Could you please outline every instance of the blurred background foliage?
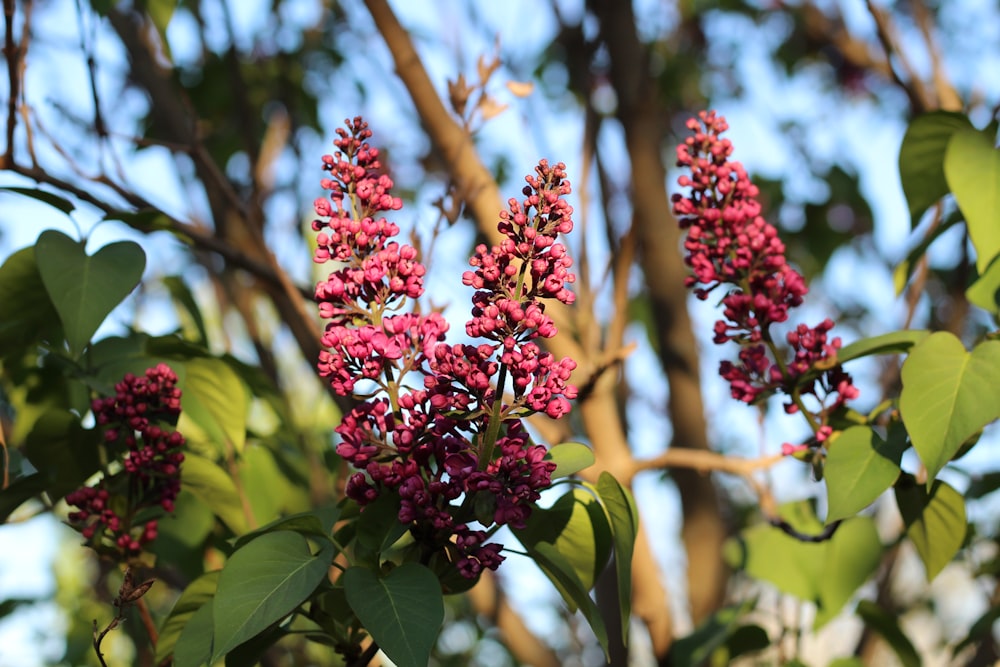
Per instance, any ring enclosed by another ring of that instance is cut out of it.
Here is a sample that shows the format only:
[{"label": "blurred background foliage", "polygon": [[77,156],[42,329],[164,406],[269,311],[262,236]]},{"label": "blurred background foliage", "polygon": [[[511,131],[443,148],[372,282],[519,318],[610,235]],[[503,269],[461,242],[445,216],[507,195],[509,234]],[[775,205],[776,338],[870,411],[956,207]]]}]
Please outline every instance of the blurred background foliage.
[{"label": "blurred background foliage", "polygon": [[[930,215],[912,230],[895,171],[898,145],[910,117],[932,109],[964,110],[980,126],[994,117],[1000,98],[1000,9],[987,0],[930,3],[659,1],[564,0],[487,3],[455,1],[391,3],[432,84],[507,197],[539,157],[565,161],[576,180],[579,238],[573,242],[597,328],[575,330],[583,350],[611,355],[613,413],[630,448],[602,464],[613,471],[673,447],[706,447],[724,454],[760,457],[801,436],[779,413],[734,404],[715,373],[721,353],[711,346],[712,304],[686,303],[679,283],[660,280],[680,271],[675,224],[665,205],[676,143],[690,114],[708,106],[729,116],[737,157],[752,171],[770,220],[780,227],[790,257],[812,283],[808,320],[833,317],[845,341],[906,326],[950,330],[971,341],[991,320],[965,303],[964,290],[974,277],[963,227],[942,232],[898,299],[892,273],[910,251],[939,228]],[[386,48],[385,2],[290,0],[5,0],[7,69],[2,87],[7,131],[1,184],[56,193],[63,199],[39,202],[0,192],[0,252],[8,258],[49,226],[90,238],[92,245],[126,237],[141,242],[149,258],[141,287],[101,330],[90,354],[91,383],[158,360],[221,362],[226,381],[204,400],[244,398],[246,444],[238,451],[222,449],[195,416],[179,428],[226,479],[186,477],[175,520],[164,520],[156,547],[158,584],[151,595],[154,617],[162,620],[187,582],[220,564],[219,544],[228,534],[225,512],[256,525],[338,499],[344,476],[331,446],[339,410],[312,371],[320,325],[311,313],[310,202],[319,195],[320,159],[345,116],[368,118],[406,205],[397,220],[426,252],[431,297],[462,330],[468,295],[456,288],[464,260],[485,233],[467,203],[476,197],[437,138],[436,117],[415,101],[414,87],[396,76],[407,65]],[[678,470],[634,479],[655,570],[635,577],[662,608],[637,605],[630,664],[696,663],[691,641],[669,654],[670,639],[701,626],[731,657],[760,638],[726,619],[748,599],[771,640],[763,659],[827,664],[833,656],[856,655],[881,665],[876,616],[843,620],[813,634],[810,608],[726,568],[721,554],[724,539],[757,518],[755,493],[743,480]],[[56,524],[65,509],[29,501],[0,532],[42,525],[27,535],[49,547],[52,571],[39,587],[3,596],[0,654],[21,664],[94,664],[90,620],[106,616],[120,576],[79,547],[75,535]],[[904,548],[887,549],[875,581],[862,591],[900,621],[930,664],[968,636],[967,654],[982,664],[997,652],[989,628],[996,613],[996,522],[988,460],[973,461],[975,538],[947,591],[924,585]],[[532,583],[539,579],[524,562],[506,566],[485,594],[452,598],[435,664],[599,664],[600,657],[584,626]],[[33,426],[46,409],[86,411],[87,388],[42,362],[32,346],[5,334],[2,321],[0,417],[12,461],[31,455]],[[290,637],[263,657],[266,665],[339,664],[330,652]],[[822,496],[795,465],[778,468],[762,483],[781,501]],[[112,664],[154,664],[138,622],[113,636]],[[873,364],[856,369],[868,410],[899,380],[892,369]],[[598,445],[601,429],[578,413],[566,434]],[[516,649],[518,621],[533,630],[542,653],[533,658]],[[18,570],[44,560],[0,564],[3,585],[17,592]],[[637,346],[631,357],[599,344],[617,338]],[[57,321],[42,305],[31,316],[41,329]],[[6,293],[4,314],[30,307]],[[892,542],[892,518],[882,515],[884,541]],[[51,205],[75,207],[71,222]],[[705,398],[691,406],[689,388]]]}]

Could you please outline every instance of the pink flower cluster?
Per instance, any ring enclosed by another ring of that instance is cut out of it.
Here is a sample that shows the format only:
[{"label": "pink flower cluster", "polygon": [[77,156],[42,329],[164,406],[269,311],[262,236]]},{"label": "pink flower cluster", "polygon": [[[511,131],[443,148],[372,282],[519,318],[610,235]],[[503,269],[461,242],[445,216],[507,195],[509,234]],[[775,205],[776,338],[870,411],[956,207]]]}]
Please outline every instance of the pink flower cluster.
[{"label": "pink flower cluster", "polygon": [[[677,181],[689,194],[673,194],[672,202],[682,228],[687,230],[685,262],[693,269],[685,284],[702,300],[720,286],[726,292],[721,300],[724,317],[714,325],[714,341],[719,344],[734,340],[741,348],[736,361],[722,361],[719,374],[730,383],[733,398],[749,403],[760,401],[779,391],[789,396],[785,411],[793,414],[800,406],[793,398],[809,393],[819,399],[824,416],[859,395],[848,374],[835,362],[841,339],[827,336],[835,324],[828,318],[813,328],[800,324],[785,335],[789,350],[780,350],[772,337],[771,325],[788,321],[790,309],[800,305],[808,290],[803,277],[786,262],[785,249],[775,228],[762,218],[759,192],[740,163],[729,159],[734,149],[730,141],[719,136],[729,127],[723,117],[704,111],[686,124],[693,134],[677,147],[677,164],[690,170],[690,175],[682,175]],[[829,427],[821,426],[816,437],[825,439]]]},{"label": "pink flower cluster", "polygon": [[[348,481],[347,494],[363,507],[387,492],[399,498],[398,518],[427,550],[450,556],[457,570],[470,579],[499,566],[501,545],[485,542],[498,525],[523,527],[541,490],[549,486],[554,464],[544,460],[546,448],[532,443],[520,420],[539,411],[557,419],[568,411],[577,390],[567,383],[576,364],[570,359],[556,360],[531,340],[557,333],[541,299],[552,298],[570,304],[575,296],[565,286],[575,280],[566,248],[555,240],[572,229],[572,209],[563,198],[571,190],[563,166],[541,162],[527,181],[523,203],[512,199],[497,228],[507,237],[499,247],[478,246],[462,281],[477,290],[466,332],[480,344],[449,344],[444,341],[448,325],[438,312],[404,311],[407,301],[421,297],[425,271],[413,247],[391,240],[400,230],[383,215],[402,206],[391,194],[393,182],[381,169],[378,150],[367,143],[372,133],[360,117],[339,128],[335,154],[322,159],[330,176],[321,182],[331,197],[316,200],[317,263],[336,262],[338,266],[315,289],[320,315],[327,320],[318,368],[337,393],[363,399],[340,423],[337,453],[359,470]],[[508,379],[512,397],[504,397]],[[471,527],[476,520],[486,531]]]},{"label": "pink flower cluster", "polygon": [[157,507],[171,513],[180,488],[180,467],[185,455],[180,451],[185,442],[183,436],[172,428],[180,413],[180,390],[176,387],[177,376],[166,364],[159,364],[140,377],[128,373],[115,387],[116,396],[94,399],[92,406],[98,425],[105,428],[104,439],[109,446],[124,446],[123,471],[112,476],[105,476],[95,487],[83,487],[65,496],[67,503],[80,509],[69,514],[68,518],[88,541],[101,546],[106,537],[124,559],[135,556],[157,536],[157,522],[154,518],[139,525],[132,525],[138,511]]}]

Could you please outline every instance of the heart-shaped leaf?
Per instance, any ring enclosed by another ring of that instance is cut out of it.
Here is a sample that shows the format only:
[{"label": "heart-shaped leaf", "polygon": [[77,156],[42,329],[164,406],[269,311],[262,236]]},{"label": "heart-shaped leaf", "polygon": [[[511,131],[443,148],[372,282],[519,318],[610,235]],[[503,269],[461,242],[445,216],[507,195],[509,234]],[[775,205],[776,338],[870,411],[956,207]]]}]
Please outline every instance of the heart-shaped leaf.
[{"label": "heart-shaped leaf", "polygon": [[287,615],[312,594],[326,575],[332,558],[333,548],[328,542],[316,556],[311,551],[308,541],[301,534],[290,531],[277,531],[262,535],[234,552],[221,572],[213,605],[214,644],[213,649],[213,661],[262,632],[269,626]]},{"label": "heart-shaped leaf", "polygon": [[350,567],[342,577],[347,600],[364,627],[387,656],[400,667],[426,667],[444,619],[444,605],[439,582],[430,569],[417,563],[408,562],[394,569],[386,577],[378,577],[372,570],[362,567]]},{"label": "heart-shaped leaf", "polygon": [[855,426],[844,431],[830,444],[824,470],[829,505],[827,523],[852,516],[870,504],[896,481],[900,471],[899,464],[905,441],[892,448],[870,428],[865,426]]},{"label": "heart-shaped leaf", "polygon": [[970,237],[977,253],[976,266],[981,274],[1000,251],[1000,151],[994,145],[994,137],[988,133],[971,129],[965,129],[955,133],[949,142],[944,161],[944,172],[949,186],[965,218]]},{"label": "heart-shaped leaf", "polygon": [[[728,542],[723,554],[731,565],[744,568],[751,576],[771,583],[782,591],[817,604],[816,628],[821,626],[836,616],[846,602],[877,568],[883,550],[874,523],[869,517],[856,517],[842,522],[829,541],[817,543],[803,542],[768,524],[759,524],[741,532],[741,544]],[[821,526],[814,517],[804,517],[804,502],[781,507],[782,516],[800,530],[814,534]]]},{"label": "heart-shaped leaf", "polygon": [[902,367],[901,376],[903,386],[899,402],[902,418],[915,448],[927,469],[929,483],[972,435],[1000,416],[1000,394],[996,390],[1000,369],[1000,341],[985,341],[976,346],[971,353],[967,352],[959,339],[948,332],[936,332],[914,347]]},{"label": "heart-shaped leaf", "polygon": [[145,266],[145,254],[140,246],[130,241],[117,242],[103,247],[91,257],[86,254],[84,245],[57,231],[47,230],[41,234],[35,246],[35,257],[43,283],[62,322],[71,353],[79,354],[107,316],[140,282]]}]

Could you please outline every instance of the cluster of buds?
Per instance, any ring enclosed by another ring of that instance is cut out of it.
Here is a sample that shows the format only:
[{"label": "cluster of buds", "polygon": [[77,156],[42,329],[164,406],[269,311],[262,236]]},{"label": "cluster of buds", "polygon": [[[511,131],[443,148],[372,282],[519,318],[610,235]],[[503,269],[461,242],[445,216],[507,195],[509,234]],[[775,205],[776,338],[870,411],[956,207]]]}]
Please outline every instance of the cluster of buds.
[{"label": "cluster of buds", "polygon": [[91,404],[98,426],[103,428],[106,445],[124,450],[123,470],[111,476],[105,475],[96,486],[85,486],[67,495],[66,503],[79,509],[69,513],[68,519],[91,544],[103,548],[110,543],[124,561],[134,557],[157,536],[157,520],[137,521],[138,512],[156,509],[172,513],[180,488],[180,467],[184,457],[181,451],[184,441],[183,435],[173,429],[181,410],[176,374],[165,363],[146,370],[143,376],[128,374],[115,387],[115,396],[95,399]]},{"label": "cluster of buds", "polygon": [[[684,244],[685,260],[693,272],[685,281],[699,299],[707,299],[709,294],[721,286],[724,318],[714,324],[714,341],[719,344],[733,341],[741,346],[736,361],[722,361],[719,374],[730,383],[732,397],[747,403],[757,403],[778,392],[786,395],[785,409],[789,414],[803,409],[802,396],[812,395],[821,406],[810,419],[818,443],[831,434],[826,417],[859,394],[850,377],[836,361],[841,339],[828,337],[834,323],[828,318],[815,327],[800,324],[784,336],[788,347],[782,350],[773,338],[772,325],[787,322],[790,309],[800,305],[808,290],[803,277],[786,262],[785,249],[775,228],[762,218],[759,192],[740,163],[730,159],[734,147],[720,135],[729,128],[724,118],[705,110],[686,124],[693,134],[677,147],[677,165],[691,171],[677,180],[689,193],[672,195],[673,208],[687,234]],[[785,453],[797,450],[788,446]]]},{"label": "cluster of buds", "polygon": [[360,117],[339,128],[335,154],[322,157],[328,176],[321,183],[331,196],[316,200],[317,263],[335,262],[337,267],[315,289],[320,315],[327,320],[318,370],[338,394],[362,399],[335,431],[341,436],[336,452],[357,469],[347,483],[347,495],[364,506],[387,492],[399,498],[398,518],[430,553],[446,553],[463,576],[474,579],[484,568],[496,569],[502,560],[500,544],[485,542],[498,525],[523,527],[541,490],[549,486],[554,464],[544,460],[545,448],[532,443],[520,420],[539,411],[555,418],[565,414],[577,390],[567,383],[576,363],[569,359],[556,360],[532,341],[557,333],[543,299],[572,303],[574,296],[565,286],[575,280],[566,248],[555,240],[572,229],[572,210],[563,197],[570,192],[564,165],[541,162],[526,183],[523,202],[511,199],[497,226],[506,238],[498,247],[478,246],[462,281],[476,290],[466,332],[480,344],[449,344],[444,341],[448,325],[440,315],[405,306],[422,295],[425,270],[413,247],[392,240],[400,228],[383,216],[402,207],[399,199],[391,195],[392,181],[382,170],[378,150],[368,144],[372,132]]}]

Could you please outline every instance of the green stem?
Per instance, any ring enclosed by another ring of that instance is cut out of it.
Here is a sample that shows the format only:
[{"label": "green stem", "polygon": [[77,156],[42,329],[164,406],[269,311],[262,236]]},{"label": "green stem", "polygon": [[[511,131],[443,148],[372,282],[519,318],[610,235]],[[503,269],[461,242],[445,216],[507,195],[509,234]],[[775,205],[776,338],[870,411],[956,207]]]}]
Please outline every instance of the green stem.
[{"label": "green stem", "polygon": [[491,461],[500,430],[504,388],[506,380],[507,368],[506,364],[501,363],[498,379],[495,398],[488,428],[480,445],[478,469],[484,471]]}]

